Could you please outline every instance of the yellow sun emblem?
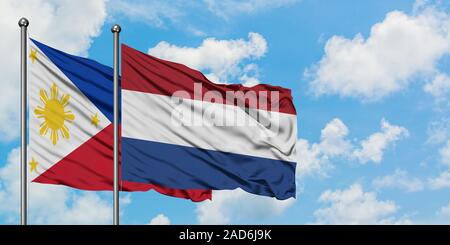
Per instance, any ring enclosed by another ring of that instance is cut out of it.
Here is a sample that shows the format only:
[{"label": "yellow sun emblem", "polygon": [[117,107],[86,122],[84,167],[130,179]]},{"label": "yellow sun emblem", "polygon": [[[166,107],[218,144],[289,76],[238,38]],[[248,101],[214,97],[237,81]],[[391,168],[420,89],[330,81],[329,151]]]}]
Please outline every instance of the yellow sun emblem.
[{"label": "yellow sun emblem", "polygon": [[58,93],[58,89],[54,83],[50,90],[50,99],[48,96],[47,92],[43,89],[40,90],[40,99],[43,104],[43,107],[39,106],[34,110],[35,115],[39,118],[43,118],[44,122],[40,126],[40,134],[45,136],[50,128],[50,138],[53,144],[56,145],[58,138],[58,133],[61,132],[62,137],[67,139],[70,137],[69,130],[65,124],[66,121],[71,122],[75,119],[74,115],[70,110],[68,111],[65,110],[66,105],[68,104],[70,99],[70,95],[64,93],[59,99]]}]

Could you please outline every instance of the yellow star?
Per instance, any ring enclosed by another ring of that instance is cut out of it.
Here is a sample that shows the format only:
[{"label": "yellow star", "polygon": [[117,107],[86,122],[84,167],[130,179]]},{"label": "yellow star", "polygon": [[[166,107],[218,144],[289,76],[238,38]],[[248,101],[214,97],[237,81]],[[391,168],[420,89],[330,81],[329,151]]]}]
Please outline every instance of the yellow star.
[{"label": "yellow star", "polygon": [[38,161],[37,163],[33,157],[31,162],[29,162],[30,168],[30,172],[36,171],[34,172],[38,173],[37,170]]},{"label": "yellow star", "polygon": [[37,50],[32,48],[31,47],[29,57],[31,60],[33,64],[34,64],[34,63],[37,58]]},{"label": "yellow star", "polygon": [[97,127],[100,121],[100,120],[97,113],[96,114],[91,116],[91,124],[95,125]]}]

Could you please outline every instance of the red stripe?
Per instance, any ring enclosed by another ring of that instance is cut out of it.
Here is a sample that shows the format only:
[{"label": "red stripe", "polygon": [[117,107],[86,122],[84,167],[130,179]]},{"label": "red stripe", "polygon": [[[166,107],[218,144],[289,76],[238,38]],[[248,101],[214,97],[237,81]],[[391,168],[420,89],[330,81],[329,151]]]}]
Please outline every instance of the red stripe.
[{"label": "red stripe", "polygon": [[[251,87],[246,87],[240,84],[233,84],[227,85],[219,84],[215,84],[210,81],[200,72],[181,64],[159,59],[134,49],[126,45],[122,44],[122,88],[128,90],[157,94],[161,95],[172,96],[174,92],[181,90],[185,91],[189,94],[191,99],[196,99],[201,100],[208,91],[217,91],[224,99],[223,103],[235,105],[242,102],[247,107],[292,114],[296,114],[290,90],[283,87],[261,84]],[[248,103],[248,100],[238,101],[234,99],[230,100],[225,100],[227,92],[234,92],[240,91],[244,93],[252,91],[255,93],[258,103]],[[201,95],[194,97],[194,83],[202,84]],[[279,94],[279,99],[272,98],[270,91],[277,91]],[[266,92],[264,95],[259,92]],[[221,101],[215,101],[217,104]]]},{"label": "red stripe", "polygon": [[[110,191],[113,190],[113,125],[111,124],[65,157],[57,163],[33,180],[33,182],[52,184],[64,185],[83,190],[88,190],[97,191],[106,190]],[[190,199],[195,202],[212,199],[212,194],[211,190],[188,190],[172,189],[150,184],[124,181],[119,184],[122,191],[147,191],[152,189],[162,194],[181,198]]]}]

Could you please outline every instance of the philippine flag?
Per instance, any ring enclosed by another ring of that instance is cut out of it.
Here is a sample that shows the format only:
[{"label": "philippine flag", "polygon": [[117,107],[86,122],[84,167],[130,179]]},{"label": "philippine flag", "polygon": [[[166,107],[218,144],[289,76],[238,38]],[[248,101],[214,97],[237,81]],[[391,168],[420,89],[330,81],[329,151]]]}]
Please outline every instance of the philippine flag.
[{"label": "philippine flag", "polygon": [[239,85],[224,85],[211,83],[202,73],[180,64],[159,59],[122,45],[122,121],[123,179],[134,182],[151,183],[174,188],[182,188],[222,190],[240,188],[251,193],[283,199],[294,197],[296,193],[295,182],[295,146],[297,138],[296,113],[289,89],[262,84],[251,87]]},{"label": "philippine flag", "polygon": [[[60,184],[84,190],[112,190],[113,182],[113,126],[111,122],[113,117],[113,72],[112,68],[102,65],[95,61],[67,54],[32,39],[29,60],[30,73],[28,94],[29,100],[29,144],[28,155],[29,179],[34,182],[50,184]],[[120,181],[119,188],[123,191],[145,191],[153,189],[163,194],[190,199],[194,201],[200,201],[211,198],[211,191],[206,189],[196,190],[181,190],[145,183],[136,183],[128,181]]]}]

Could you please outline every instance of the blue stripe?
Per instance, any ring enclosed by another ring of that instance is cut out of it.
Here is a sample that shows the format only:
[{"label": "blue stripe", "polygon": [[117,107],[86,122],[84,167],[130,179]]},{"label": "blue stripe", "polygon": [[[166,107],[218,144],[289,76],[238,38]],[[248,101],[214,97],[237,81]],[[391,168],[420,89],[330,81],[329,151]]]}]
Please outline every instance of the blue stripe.
[{"label": "blue stripe", "polygon": [[101,64],[93,60],[68,54],[43,44],[33,39],[31,39],[35,44],[73,83],[112,123],[113,119],[113,68]]},{"label": "blue stripe", "polygon": [[275,197],[282,200],[295,196],[295,163],[238,154],[228,153],[202,149],[122,137],[123,162],[122,167],[122,179],[129,181],[155,184],[178,189],[202,189],[225,190],[240,188],[248,192],[260,195]]}]

